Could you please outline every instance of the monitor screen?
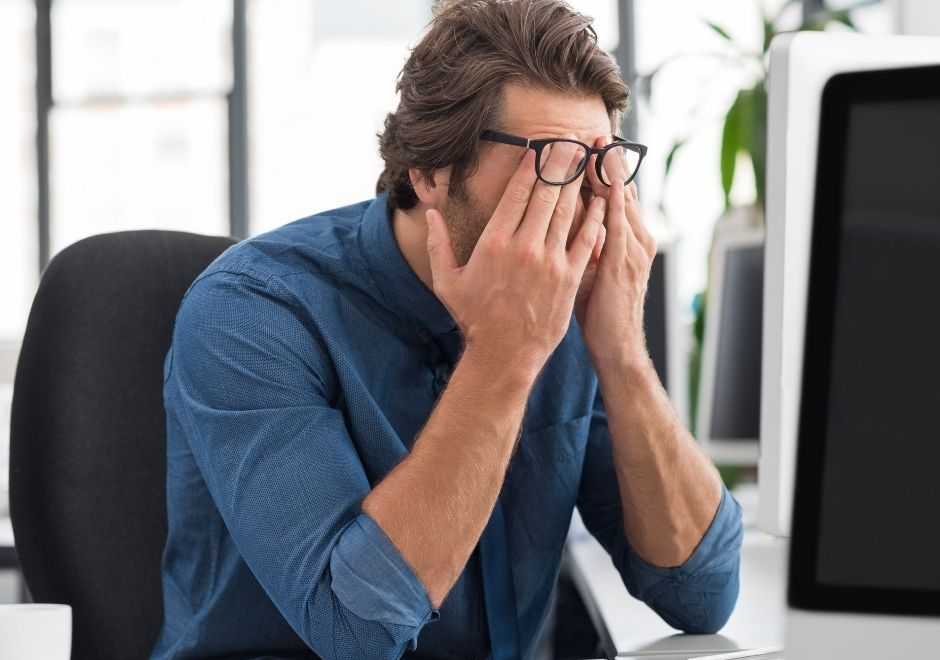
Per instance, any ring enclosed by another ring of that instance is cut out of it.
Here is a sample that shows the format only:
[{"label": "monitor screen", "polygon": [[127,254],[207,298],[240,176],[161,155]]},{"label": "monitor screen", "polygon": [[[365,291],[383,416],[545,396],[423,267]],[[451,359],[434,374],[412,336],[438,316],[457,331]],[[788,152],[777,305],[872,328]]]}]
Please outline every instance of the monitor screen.
[{"label": "monitor screen", "polygon": [[760,422],[761,359],[763,277],[763,245],[732,245],[725,253],[718,312],[720,314],[713,381],[712,406],[708,436],[711,441],[735,441],[756,442],[759,436]]},{"label": "monitor screen", "polygon": [[790,598],[795,607],[940,615],[940,290],[940,66],[914,69],[846,74],[834,77],[824,91],[811,262],[791,565]]},{"label": "monitor screen", "polygon": [[668,375],[668,325],[669,321],[668,314],[666,261],[669,257],[669,253],[660,251],[654,257],[648,282],[644,313],[644,330],[649,354],[663,387],[668,390],[672,387]]},{"label": "monitor screen", "polygon": [[709,285],[706,307],[695,429],[697,438],[706,454],[718,465],[755,466],[759,456],[761,396],[764,259],[764,231],[762,227],[743,224],[716,229],[710,260]]}]

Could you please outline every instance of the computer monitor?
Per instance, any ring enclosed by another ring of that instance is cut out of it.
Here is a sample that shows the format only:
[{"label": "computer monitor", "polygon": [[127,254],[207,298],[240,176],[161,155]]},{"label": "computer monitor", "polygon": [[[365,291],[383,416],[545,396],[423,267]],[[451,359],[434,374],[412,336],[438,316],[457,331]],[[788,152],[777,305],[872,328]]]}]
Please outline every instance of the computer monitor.
[{"label": "computer monitor", "polygon": [[[769,68],[765,264],[760,453],[758,476],[760,490],[758,519],[760,527],[773,535],[788,536],[790,530],[797,424],[801,381],[810,237],[812,225],[821,99],[824,86],[833,75],[843,72],[885,69],[901,66],[940,62],[940,39],[928,37],[876,36],[836,33],[797,33],[776,38],[771,46]],[[873,145],[881,133],[872,136]]]},{"label": "computer monitor", "polygon": [[936,657],[940,645],[940,324],[937,288],[940,283],[940,60],[935,65],[838,74],[828,79],[821,98],[818,158],[811,237],[788,596],[787,657],[802,660],[842,657],[858,659]]},{"label": "computer monitor", "polygon": [[716,464],[756,466],[758,458],[760,412],[762,314],[764,252],[764,233],[762,228],[746,228],[716,233],[711,254],[709,289],[706,309],[696,428],[698,439],[703,449]]},{"label": "computer monitor", "polygon": [[644,327],[648,350],[656,371],[676,410],[683,422],[687,423],[687,357],[684,328],[678,294],[678,245],[675,240],[657,242],[657,252],[651,267],[644,313]]}]

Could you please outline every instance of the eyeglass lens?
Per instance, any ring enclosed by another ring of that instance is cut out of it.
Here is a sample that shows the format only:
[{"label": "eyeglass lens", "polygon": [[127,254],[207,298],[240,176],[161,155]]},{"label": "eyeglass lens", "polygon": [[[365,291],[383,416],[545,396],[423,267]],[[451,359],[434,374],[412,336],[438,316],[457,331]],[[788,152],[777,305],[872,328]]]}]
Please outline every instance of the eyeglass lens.
[{"label": "eyeglass lens", "polygon": [[[560,140],[551,142],[543,147],[539,156],[539,173],[543,179],[553,184],[565,184],[576,177],[584,159],[587,154],[583,146],[573,142]],[[626,146],[618,145],[605,150],[601,166],[601,181],[609,186],[615,177],[627,182],[631,179],[639,167],[640,153]]]},{"label": "eyeglass lens", "polygon": [[640,153],[625,146],[618,145],[607,150],[601,164],[601,181],[609,186],[615,177],[627,182],[635,174],[639,166],[640,158]]},{"label": "eyeglass lens", "polygon": [[587,153],[583,145],[573,142],[559,140],[545,145],[539,155],[538,170],[543,179],[552,184],[561,184],[569,182],[577,176],[578,171],[586,157]]}]

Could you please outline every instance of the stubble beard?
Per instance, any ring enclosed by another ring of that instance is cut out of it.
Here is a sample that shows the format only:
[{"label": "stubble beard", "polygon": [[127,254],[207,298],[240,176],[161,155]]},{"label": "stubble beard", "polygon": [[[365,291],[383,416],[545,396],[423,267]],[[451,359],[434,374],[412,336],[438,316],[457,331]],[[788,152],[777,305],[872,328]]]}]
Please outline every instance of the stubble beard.
[{"label": "stubble beard", "polygon": [[465,182],[461,181],[450,186],[443,211],[443,215],[450,231],[452,247],[459,266],[464,266],[469,262],[476,245],[492,214],[485,211],[480,203],[471,194]]}]

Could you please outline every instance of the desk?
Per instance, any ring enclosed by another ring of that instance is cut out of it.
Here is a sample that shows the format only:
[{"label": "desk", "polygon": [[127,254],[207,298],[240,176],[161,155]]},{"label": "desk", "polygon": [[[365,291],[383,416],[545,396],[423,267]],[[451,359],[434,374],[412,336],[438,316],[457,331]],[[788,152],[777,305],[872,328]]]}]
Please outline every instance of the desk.
[{"label": "desk", "polygon": [[754,524],[748,505],[742,502],[746,508],[744,537],[741,556],[740,593],[734,613],[720,633],[713,635],[684,635],[671,628],[646,605],[630,596],[605,550],[588,534],[574,533],[568,543],[566,559],[568,570],[589,612],[606,651],[610,657],[635,657],[656,656],[657,660],[667,660],[739,650],[782,647],[784,639],[787,540],[774,538],[759,531]]}]

